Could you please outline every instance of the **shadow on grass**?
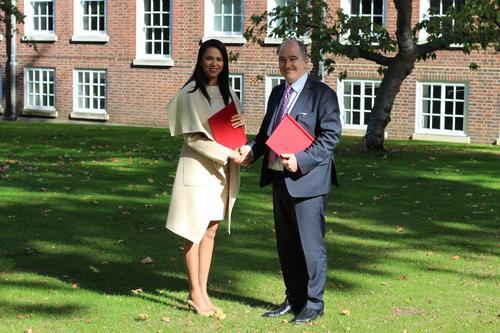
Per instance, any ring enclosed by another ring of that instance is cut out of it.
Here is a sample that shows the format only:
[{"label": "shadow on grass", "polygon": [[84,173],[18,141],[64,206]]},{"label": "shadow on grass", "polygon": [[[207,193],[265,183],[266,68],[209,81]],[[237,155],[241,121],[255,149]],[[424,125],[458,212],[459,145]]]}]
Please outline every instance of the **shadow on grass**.
[{"label": "shadow on grass", "polygon": [[[30,272],[55,278],[67,283],[78,283],[79,287],[105,294],[130,295],[132,289],[143,288],[142,298],[170,306],[183,306],[185,299],[176,295],[188,290],[181,248],[183,241],[163,228],[181,140],[170,138],[166,131],[158,129],[20,124],[1,125],[0,140],[0,167],[3,172],[0,179],[0,200],[2,236],[0,256],[8,259],[5,271]],[[345,139],[337,152],[337,165],[340,172],[341,187],[333,191],[329,199],[326,241],[330,264],[327,288],[349,290],[360,287],[356,282],[334,277],[337,270],[389,277],[396,274],[373,268],[373,264],[391,258],[400,249],[441,251],[451,255],[461,251],[476,255],[494,253],[498,222],[496,199],[500,194],[498,183],[493,183],[500,175],[495,163],[499,154],[477,151],[468,146],[465,153],[454,146],[446,150],[441,146],[395,143],[392,152],[369,155],[358,152],[355,139]],[[269,295],[258,297],[245,296],[245,275],[256,272],[278,279],[279,265],[275,249],[270,188],[258,188],[260,162],[242,171],[242,188],[234,213],[233,236],[225,235],[225,222],[220,226],[211,278],[214,297],[258,307],[270,307]],[[142,265],[138,262],[147,255],[155,259],[154,265]],[[421,269],[427,269],[426,264],[415,259],[411,264]],[[32,284],[33,288],[48,288],[43,285]],[[448,274],[464,274],[450,269]],[[48,311],[34,307],[33,312]],[[0,279],[0,286],[8,283]],[[69,306],[67,312],[76,310]]]}]

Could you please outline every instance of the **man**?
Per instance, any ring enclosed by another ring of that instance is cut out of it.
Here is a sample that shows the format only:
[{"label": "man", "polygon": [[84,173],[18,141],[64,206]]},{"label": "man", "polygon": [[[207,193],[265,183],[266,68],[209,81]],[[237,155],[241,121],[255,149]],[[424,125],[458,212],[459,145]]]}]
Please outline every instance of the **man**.
[{"label": "man", "polygon": [[[325,212],[328,194],[332,184],[337,185],[334,161],[334,148],[340,139],[341,127],[337,97],[334,91],[322,82],[314,80],[308,76],[307,69],[309,62],[306,48],[302,42],[291,39],[283,42],[278,49],[279,69],[286,81],[273,89],[269,98],[267,110],[258,134],[253,142],[240,148],[240,153],[245,156],[244,165],[264,156],[260,183],[261,187],[273,183],[273,207],[277,248],[286,289],[286,297],[283,303],[275,309],[264,313],[264,317],[277,317],[292,311],[295,315],[291,323],[307,323],[322,315],[324,310],[323,295],[327,272],[327,258],[324,240],[325,226]],[[288,113],[315,138],[312,144],[303,151],[277,156],[266,146],[265,142],[281,120]]]}]

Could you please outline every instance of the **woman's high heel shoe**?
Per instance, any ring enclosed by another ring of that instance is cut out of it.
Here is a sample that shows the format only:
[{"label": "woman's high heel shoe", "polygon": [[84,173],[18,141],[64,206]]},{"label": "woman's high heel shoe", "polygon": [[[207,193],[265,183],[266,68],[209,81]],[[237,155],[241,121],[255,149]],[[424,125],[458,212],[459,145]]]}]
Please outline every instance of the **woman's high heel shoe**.
[{"label": "woman's high heel shoe", "polygon": [[187,302],[189,310],[193,310],[197,313],[202,316],[211,317],[214,315],[214,311],[201,311],[199,310],[191,299],[187,299]]}]

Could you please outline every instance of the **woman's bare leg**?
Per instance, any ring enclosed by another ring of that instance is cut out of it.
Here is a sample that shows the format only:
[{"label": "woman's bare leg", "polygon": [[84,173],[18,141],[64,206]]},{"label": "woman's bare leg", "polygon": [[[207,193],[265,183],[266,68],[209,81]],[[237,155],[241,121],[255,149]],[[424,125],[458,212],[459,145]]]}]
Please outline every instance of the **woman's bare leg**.
[{"label": "woman's bare leg", "polygon": [[199,264],[198,277],[199,287],[204,300],[207,305],[213,310],[214,306],[211,302],[208,293],[207,289],[208,279],[211,263],[216,233],[219,223],[219,221],[211,221],[208,227],[202,240],[199,245]]},{"label": "woman's bare leg", "polygon": [[187,270],[190,290],[189,295],[189,299],[192,300],[197,309],[202,312],[207,312],[212,310],[212,305],[206,302],[204,296],[203,291],[200,285],[199,280],[200,268],[199,270],[200,263],[199,256],[200,246],[188,240],[185,240],[184,247],[184,254]]}]

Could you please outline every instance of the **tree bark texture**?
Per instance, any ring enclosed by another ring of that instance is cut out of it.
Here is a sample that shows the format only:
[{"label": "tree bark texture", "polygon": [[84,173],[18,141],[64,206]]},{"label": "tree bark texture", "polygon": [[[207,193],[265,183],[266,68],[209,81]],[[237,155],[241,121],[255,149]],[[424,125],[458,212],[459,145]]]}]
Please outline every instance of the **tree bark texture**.
[{"label": "tree bark texture", "polygon": [[384,150],[384,136],[385,130],[391,119],[391,112],[396,97],[405,78],[411,74],[418,56],[418,51],[416,43],[413,39],[411,26],[412,4],[412,0],[394,0],[395,5],[397,12],[397,26],[396,37],[398,45],[398,51],[395,57],[389,59],[387,68],[383,79],[380,86],[371,112],[366,134],[363,139],[363,143],[366,150],[371,151],[380,151]]}]

